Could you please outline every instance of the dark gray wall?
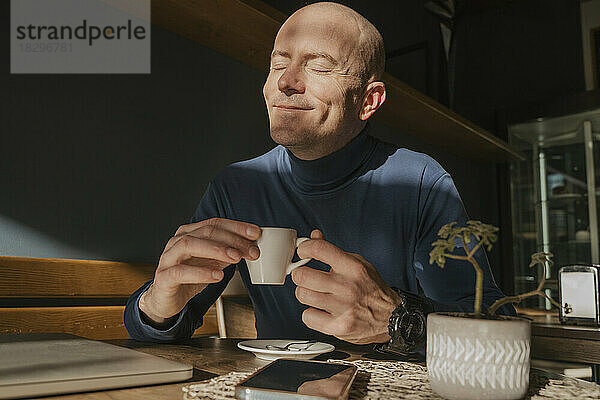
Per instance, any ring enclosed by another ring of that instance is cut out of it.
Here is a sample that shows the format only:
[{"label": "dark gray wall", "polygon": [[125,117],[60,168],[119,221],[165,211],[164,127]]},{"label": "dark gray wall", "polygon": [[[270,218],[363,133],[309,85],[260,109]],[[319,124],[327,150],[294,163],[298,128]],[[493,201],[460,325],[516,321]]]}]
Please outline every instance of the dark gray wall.
[{"label": "dark gray wall", "polygon": [[[228,163],[258,155],[272,146],[268,133],[261,91],[264,75],[224,56],[159,28],[152,28],[152,75],[10,75],[8,63],[3,63],[0,84],[3,94],[0,101],[2,131],[0,149],[0,254],[26,256],[105,259],[155,262],[166,241],[179,225],[188,221],[210,178]],[[8,13],[7,2],[2,2],[2,8]]]},{"label": "dark gray wall", "polygon": [[457,20],[455,36],[455,70],[456,90],[454,96],[454,110],[488,129],[502,134],[503,126],[498,126],[497,109],[516,108],[531,104],[544,104],[549,100],[585,90],[579,1],[566,0],[525,0],[508,2],[503,7],[467,8]]}]

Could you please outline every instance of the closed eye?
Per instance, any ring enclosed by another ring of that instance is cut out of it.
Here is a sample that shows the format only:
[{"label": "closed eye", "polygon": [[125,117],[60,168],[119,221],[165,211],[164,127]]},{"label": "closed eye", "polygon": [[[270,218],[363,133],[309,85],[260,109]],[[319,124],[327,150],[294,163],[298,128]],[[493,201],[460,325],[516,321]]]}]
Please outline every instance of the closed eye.
[{"label": "closed eye", "polygon": [[321,63],[322,62],[309,62],[306,67],[312,71],[319,73],[327,73],[332,71],[333,67],[329,65]]}]

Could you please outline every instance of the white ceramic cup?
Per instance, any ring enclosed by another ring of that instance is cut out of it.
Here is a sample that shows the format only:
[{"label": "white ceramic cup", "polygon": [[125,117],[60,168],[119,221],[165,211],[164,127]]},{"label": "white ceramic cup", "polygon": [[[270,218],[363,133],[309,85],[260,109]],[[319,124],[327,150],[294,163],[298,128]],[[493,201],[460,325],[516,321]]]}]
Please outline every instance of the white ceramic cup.
[{"label": "white ceramic cup", "polygon": [[260,257],[256,260],[246,260],[252,284],[284,285],[286,276],[291,273],[294,269],[307,263],[311,259],[305,259],[292,263],[291,261],[297,247],[303,242],[310,239],[305,237],[297,238],[297,232],[293,229],[269,227],[263,227],[261,237],[257,240],[257,244],[260,250]]}]

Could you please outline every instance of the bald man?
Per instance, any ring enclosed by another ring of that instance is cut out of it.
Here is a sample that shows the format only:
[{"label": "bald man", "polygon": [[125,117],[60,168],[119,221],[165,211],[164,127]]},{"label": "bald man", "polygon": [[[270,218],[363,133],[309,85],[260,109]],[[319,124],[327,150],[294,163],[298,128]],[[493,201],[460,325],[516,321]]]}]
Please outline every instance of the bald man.
[{"label": "bald man", "polygon": [[[424,315],[433,310],[472,310],[475,277],[469,264],[448,260],[445,270],[428,263],[428,253],[440,227],[450,221],[466,222],[467,216],[450,175],[430,157],[378,141],[369,134],[368,120],[385,101],[387,91],[381,79],[385,62],[382,36],[370,22],[350,8],[334,3],[317,3],[301,8],[286,20],[276,36],[263,92],[269,116],[271,138],[279,145],[260,157],[231,165],[211,182],[190,223],[180,227],[164,248],[154,277],[130,297],[125,314],[126,327],[133,339],[167,341],[190,337],[202,323],[202,316],[223,291],[237,267],[254,305],[258,338],[314,339],[331,341],[333,337],[357,344],[378,343],[407,352],[424,342]],[[255,260],[261,255],[255,241],[261,236],[260,226],[289,227],[312,239],[300,244],[298,256],[314,260],[295,270],[282,286],[252,285],[245,260]],[[488,305],[503,295],[493,281],[484,252],[480,252],[478,261],[484,270],[484,304]]]}]

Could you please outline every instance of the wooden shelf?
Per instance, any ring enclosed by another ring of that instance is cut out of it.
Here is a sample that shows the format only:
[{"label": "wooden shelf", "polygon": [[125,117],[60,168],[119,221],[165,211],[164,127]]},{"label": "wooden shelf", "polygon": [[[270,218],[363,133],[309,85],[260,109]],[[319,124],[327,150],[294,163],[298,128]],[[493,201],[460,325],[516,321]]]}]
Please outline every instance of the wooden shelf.
[{"label": "wooden shelf", "polygon": [[[262,71],[268,71],[270,53],[276,34],[286,15],[258,0],[231,0],[209,1],[175,0],[152,0],[152,23],[224,54]],[[424,141],[438,146],[454,154],[476,160],[491,161],[525,160],[523,154],[513,148],[506,142],[498,138],[430,98],[390,75],[386,74],[383,79],[387,86],[388,96],[386,103],[376,115],[376,119],[404,133],[415,136]]]},{"label": "wooden shelf", "polygon": [[512,160],[525,160],[525,156],[505,142],[485,130],[396,78],[386,73],[383,78],[388,92],[388,97],[382,108],[375,114],[376,119],[403,132],[415,136],[424,141],[441,147],[457,155],[477,160],[502,162]]}]

